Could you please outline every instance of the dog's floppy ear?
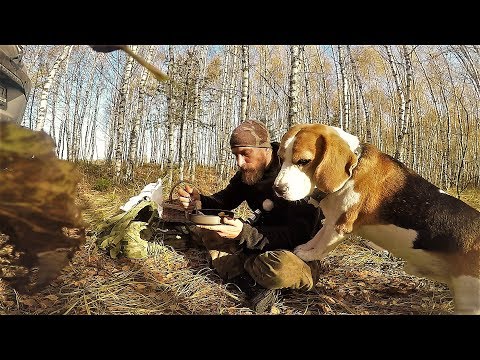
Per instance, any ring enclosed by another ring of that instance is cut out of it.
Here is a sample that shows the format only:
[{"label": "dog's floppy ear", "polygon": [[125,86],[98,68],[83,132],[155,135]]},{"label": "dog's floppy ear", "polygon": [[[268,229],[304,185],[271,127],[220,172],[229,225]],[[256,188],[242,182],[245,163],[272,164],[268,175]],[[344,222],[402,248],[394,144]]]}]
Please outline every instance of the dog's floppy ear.
[{"label": "dog's floppy ear", "polygon": [[327,193],[331,193],[338,190],[352,174],[353,168],[357,165],[358,157],[350,149],[347,143],[338,137],[328,133],[326,134],[319,134],[316,143],[317,152],[315,160],[318,162],[314,174],[316,185],[319,190]]}]

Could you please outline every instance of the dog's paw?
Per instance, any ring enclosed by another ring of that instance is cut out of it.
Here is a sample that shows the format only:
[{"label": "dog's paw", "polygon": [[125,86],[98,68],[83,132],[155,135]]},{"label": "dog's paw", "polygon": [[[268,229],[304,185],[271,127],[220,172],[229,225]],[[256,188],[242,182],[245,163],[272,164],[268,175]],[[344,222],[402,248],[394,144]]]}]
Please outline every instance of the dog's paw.
[{"label": "dog's paw", "polygon": [[313,249],[304,250],[302,249],[298,249],[298,246],[296,249],[295,247],[294,254],[297,256],[301,259],[307,262],[321,259],[321,254],[319,254]]},{"label": "dog's paw", "polygon": [[307,243],[306,243],[299,245],[295,247],[294,252],[294,253],[298,251],[307,251],[312,249],[313,247]]}]

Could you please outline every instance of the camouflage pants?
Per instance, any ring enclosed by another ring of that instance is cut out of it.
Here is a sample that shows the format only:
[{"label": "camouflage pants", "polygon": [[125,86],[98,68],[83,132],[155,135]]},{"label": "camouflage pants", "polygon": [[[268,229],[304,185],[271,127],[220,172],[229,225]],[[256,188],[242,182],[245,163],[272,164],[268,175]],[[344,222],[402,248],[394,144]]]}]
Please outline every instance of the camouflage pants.
[{"label": "camouflage pants", "polygon": [[209,251],[213,267],[224,280],[229,280],[246,272],[259,284],[264,288],[273,289],[281,289],[285,288],[311,290],[319,280],[321,270],[320,261],[305,262],[290,251],[282,249],[263,252],[259,254],[245,254],[235,240],[222,238],[214,232],[197,228],[192,233],[192,239],[206,247]]}]

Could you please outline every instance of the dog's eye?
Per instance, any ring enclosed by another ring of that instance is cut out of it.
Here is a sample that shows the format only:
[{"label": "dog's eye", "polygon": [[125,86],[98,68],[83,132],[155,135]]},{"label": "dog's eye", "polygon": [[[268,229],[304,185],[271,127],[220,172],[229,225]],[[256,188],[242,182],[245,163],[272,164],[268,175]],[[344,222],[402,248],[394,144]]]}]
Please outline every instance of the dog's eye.
[{"label": "dog's eye", "polygon": [[299,161],[298,159],[297,165],[299,165],[303,166],[307,164],[312,160],[309,159],[300,159]]}]

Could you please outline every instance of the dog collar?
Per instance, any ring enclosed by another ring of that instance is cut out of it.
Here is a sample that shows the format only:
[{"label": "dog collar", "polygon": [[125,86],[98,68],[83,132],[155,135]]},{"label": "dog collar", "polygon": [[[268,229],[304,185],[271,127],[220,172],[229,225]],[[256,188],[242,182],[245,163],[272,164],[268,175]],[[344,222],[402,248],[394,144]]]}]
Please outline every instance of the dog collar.
[{"label": "dog collar", "polygon": [[313,192],[309,197],[307,203],[310,204],[311,204],[318,208],[319,206],[320,201],[328,195],[328,194],[323,192],[319,190],[315,187],[314,191]]}]

